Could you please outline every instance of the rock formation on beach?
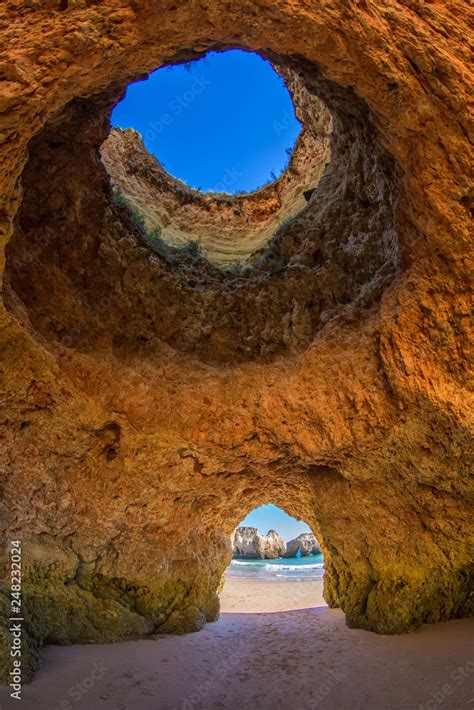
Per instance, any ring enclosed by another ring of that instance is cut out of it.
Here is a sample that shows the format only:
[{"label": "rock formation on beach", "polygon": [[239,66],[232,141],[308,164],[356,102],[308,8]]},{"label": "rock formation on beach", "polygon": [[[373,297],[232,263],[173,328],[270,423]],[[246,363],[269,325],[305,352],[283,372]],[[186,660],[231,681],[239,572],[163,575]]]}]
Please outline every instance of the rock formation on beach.
[{"label": "rock formation on beach", "polygon": [[314,554],[321,554],[322,550],[320,545],[313,533],[302,533],[294,539],[290,541],[286,544],[285,557],[295,557],[299,552],[301,556],[306,556]]},{"label": "rock formation on beach", "polygon": [[255,527],[239,526],[235,531],[232,537],[232,553],[234,558],[267,559],[282,557],[288,557],[305,556],[322,553],[320,544],[312,533],[303,533],[294,539],[285,544],[282,538],[275,530],[269,530],[265,537]]},{"label": "rock formation on beach", "polygon": [[275,530],[269,530],[265,536],[261,535],[257,528],[242,526],[236,529],[232,541],[232,549],[233,557],[255,559],[272,559],[282,557],[285,553],[286,546],[283,540]]},{"label": "rock formation on beach", "polygon": [[[470,116],[466,107],[472,71],[468,40],[472,8],[462,0],[423,2],[419,0],[320,0],[317,4],[290,0],[152,2],[148,0],[5,0],[0,6],[0,227],[2,288],[0,306],[0,523],[2,534],[1,613],[10,618],[10,540],[21,541],[24,680],[32,673],[40,645],[115,641],[145,634],[195,631],[219,615],[218,589],[231,555],[230,534],[250,509],[270,501],[311,525],[325,554],[325,599],[344,611],[348,625],[383,633],[403,633],[422,624],[471,615],[472,499],[472,325]],[[285,78],[306,135],[292,168],[302,171],[251,197],[202,198],[165,175],[134,138],[110,138],[110,112],[129,84],[165,64],[188,61],[223,46],[260,51]],[[0,627],[0,669],[9,678],[11,636],[8,623]],[[202,241],[203,257],[185,241],[187,228]],[[161,194],[166,204],[152,207],[146,201]]]}]

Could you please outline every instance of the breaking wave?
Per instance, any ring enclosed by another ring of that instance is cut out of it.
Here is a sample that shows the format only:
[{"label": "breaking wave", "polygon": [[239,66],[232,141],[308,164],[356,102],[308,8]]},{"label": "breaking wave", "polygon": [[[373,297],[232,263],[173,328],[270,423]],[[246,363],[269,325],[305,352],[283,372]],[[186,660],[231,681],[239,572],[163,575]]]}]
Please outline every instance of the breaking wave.
[{"label": "breaking wave", "polygon": [[324,563],[322,554],[313,556],[301,558],[278,558],[273,560],[251,559],[233,559],[227,571],[228,576],[254,578],[279,579],[284,578],[295,581],[305,579],[321,579],[324,574]]}]

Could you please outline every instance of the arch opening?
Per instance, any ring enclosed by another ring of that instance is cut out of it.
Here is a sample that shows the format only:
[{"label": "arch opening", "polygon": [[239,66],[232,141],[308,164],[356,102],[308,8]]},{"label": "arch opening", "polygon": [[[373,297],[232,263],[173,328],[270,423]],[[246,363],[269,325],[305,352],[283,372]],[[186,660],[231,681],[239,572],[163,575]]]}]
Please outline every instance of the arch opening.
[{"label": "arch opening", "polygon": [[119,129],[133,129],[141,135],[145,147],[169,174],[192,189],[206,193],[241,194],[255,192],[270,182],[275,182],[287,168],[302,127],[295,114],[292,100],[284,81],[268,61],[258,54],[237,49],[208,53],[199,59],[181,64],[166,65],[153,72],[145,79],[129,86],[125,96],[112,110],[111,125]]},{"label": "arch opening", "polygon": [[[159,160],[157,148],[153,154],[146,148],[154,146],[153,137],[162,133],[163,116],[153,129],[146,128],[148,123],[136,119],[135,123],[145,131],[143,136],[132,128],[114,127],[101,148],[101,157],[110,178],[117,201],[128,210],[141,227],[147,244],[174,263],[178,263],[190,252],[233,276],[247,276],[264,261],[272,240],[279,230],[305,209],[330,161],[331,153],[332,118],[329,110],[320,98],[306,90],[301,79],[287,72],[285,58],[271,58],[238,50],[209,54],[218,58],[236,54],[261,63],[276,85],[270,93],[279,95],[274,99],[276,115],[268,114],[264,123],[271,122],[264,150],[259,149],[258,139],[245,158],[254,173],[257,164],[260,177],[269,169],[269,180],[251,190],[235,189],[237,177],[243,176],[248,168],[238,161],[245,161],[237,139],[232,140],[233,157],[220,157],[222,164],[217,167],[222,179],[206,194],[173,177]],[[189,81],[187,68],[195,63],[171,64],[157,72],[180,69]],[[191,139],[197,150],[202,150],[200,137],[193,130]],[[238,128],[243,108],[233,107],[235,124]],[[196,78],[187,93],[202,96],[205,92],[197,89]],[[171,107],[165,115],[171,131],[175,126]],[[113,110],[112,117],[127,100],[126,96]],[[214,145],[216,130],[210,132],[208,141]],[[205,85],[206,77],[199,73],[199,87]],[[259,80],[252,79],[253,90],[258,92]],[[176,113],[175,99],[170,99],[169,104]],[[194,161],[207,165],[208,160]]]},{"label": "arch opening", "polygon": [[[301,59],[267,55],[284,76],[303,126],[290,166],[280,180],[251,195],[217,197],[197,193],[169,178],[143,146],[137,147],[136,134],[110,133],[109,115],[124,89],[116,86],[93,98],[74,100],[49,123],[30,146],[30,159],[23,173],[24,196],[16,222],[15,235],[8,246],[6,278],[16,296],[7,302],[13,310],[22,302],[35,328],[58,344],[88,352],[98,348],[112,349],[121,357],[149,356],[164,343],[207,362],[270,361],[281,354],[302,352],[329,320],[354,310],[362,316],[373,307],[398,271],[398,246],[394,218],[397,189],[393,162],[374,130],[368,107],[349,89],[343,89],[323,78],[318,67]],[[43,277],[44,268],[55,274],[52,283],[55,299]],[[117,187],[126,197],[125,201],[116,199]],[[104,319],[110,324],[105,332],[101,325]],[[58,308],[58,303],[68,303],[70,307]]]},{"label": "arch opening", "polygon": [[276,505],[265,504],[253,509],[234,530],[231,537],[232,558],[225,572],[225,580],[220,595],[221,612],[259,613],[326,606],[323,596],[324,559],[320,543],[306,523],[291,516]]}]

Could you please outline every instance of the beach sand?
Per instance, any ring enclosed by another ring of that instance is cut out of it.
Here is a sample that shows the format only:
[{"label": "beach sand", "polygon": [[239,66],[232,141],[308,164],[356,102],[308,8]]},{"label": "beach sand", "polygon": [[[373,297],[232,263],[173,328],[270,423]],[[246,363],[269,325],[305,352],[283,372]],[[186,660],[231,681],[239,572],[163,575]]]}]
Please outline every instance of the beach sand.
[{"label": "beach sand", "polygon": [[[222,594],[223,612],[219,621],[208,625],[200,633],[96,646],[46,647],[42,652],[42,667],[30,685],[23,688],[23,702],[9,701],[6,687],[0,690],[0,708],[20,707],[24,710],[132,710],[210,709],[249,710],[300,709],[345,710],[470,710],[474,707],[473,619],[426,626],[410,635],[384,636],[346,628],[343,612],[322,606],[304,607],[308,603],[321,603],[321,582],[280,582],[228,579]],[[274,610],[269,613],[258,613],[263,608]]]},{"label": "beach sand", "polygon": [[326,606],[322,595],[323,587],[323,579],[317,579],[300,581],[290,580],[281,581],[269,579],[251,579],[227,577],[223,590],[220,596],[221,606],[221,612],[244,612],[248,613],[267,612],[274,612],[308,608]]}]

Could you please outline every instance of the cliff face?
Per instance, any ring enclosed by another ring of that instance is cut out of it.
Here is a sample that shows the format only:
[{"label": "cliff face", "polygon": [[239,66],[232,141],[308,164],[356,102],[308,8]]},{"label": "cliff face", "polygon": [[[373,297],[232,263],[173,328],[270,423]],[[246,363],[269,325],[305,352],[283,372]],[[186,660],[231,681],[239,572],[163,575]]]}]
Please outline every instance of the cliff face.
[{"label": "cliff face", "polygon": [[[218,616],[217,589],[231,554],[228,536],[249,509],[270,501],[309,523],[326,556],[325,598],[343,609],[349,624],[388,634],[472,613],[469,576],[472,536],[470,453],[472,443],[469,239],[471,213],[466,85],[470,75],[468,3],[322,0],[315,5],[288,0],[180,2],[22,0],[1,3],[0,235],[2,246],[0,467],[3,493],[0,521],[3,540],[22,539],[25,658],[34,667],[37,644],[115,640],[155,630],[179,632],[194,630]],[[331,114],[330,160],[308,205],[275,232],[244,274],[227,272],[188,253],[157,253],[125,207],[114,202],[110,178],[101,159],[101,147],[109,134],[109,111],[131,81],[167,62],[186,60],[213,47],[238,46],[261,51],[284,70],[307,130],[318,123],[306,97],[317,96]],[[5,542],[3,602],[8,618],[9,557]],[[4,629],[1,659],[7,674],[9,633]]]},{"label": "cliff face", "polygon": [[321,554],[322,550],[320,545],[312,533],[304,533],[285,544],[282,538],[275,530],[271,530],[264,536],[254,527],[241,526],[236,529],[232,538],[232,551],[233,557],[239,558],[260,559],[266,559],[282,557],[287,557],[306,556],[314,554]]},{"label": "cliff face", "polygon": [[298,553],[302,556],[306,556],[314,554],[322,554],[321,546],[312,533],[303,533],[296,538],[288,542],[286,546],[285,557],[296,557]]},{"label": "cliff face", "polygon": [[263,537],[255,527],[237,527],[232,542],[232,551],[234,557],[254,559],[272,559],[284,556],[286,547],[284,541],[275,530],[271,530]]},{"label": "cliff face", "polygon": [[158,230],[162,238],[171,245],[182,246],[193,240],[199,243],[205,256],[214,264],[224,267],[246,264],[257,251],[263,249],[281,225],[297,215],[308,203],[303,193],[316,187],[330,159],[331,116],[327,108],[317,97],[306,92],[304,96],[307,115],[311,117],[309,124],[313,130],[304,130],[297,142],[288,167],[279,179],[253,193],[235,196],[226,194],[206,194],[190,189],[183,183],[171,177],[146,149],[140,135],[132,129],[124,130],[114,128],[101,147],[101,158],[115,188],[119,189],[134,210],[143,215],[147,229],[152,232]]}]

